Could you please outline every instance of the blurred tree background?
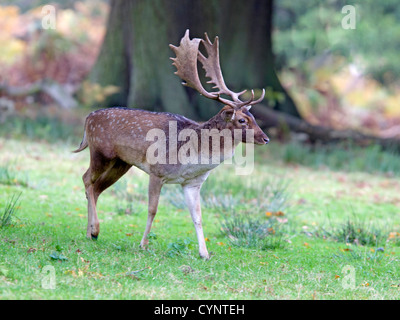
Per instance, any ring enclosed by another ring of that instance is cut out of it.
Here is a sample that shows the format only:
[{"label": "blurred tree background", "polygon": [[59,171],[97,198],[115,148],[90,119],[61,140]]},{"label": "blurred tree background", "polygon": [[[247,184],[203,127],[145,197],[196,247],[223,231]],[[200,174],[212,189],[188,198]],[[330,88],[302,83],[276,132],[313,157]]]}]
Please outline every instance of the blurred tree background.
[{"label": "blurred tree background", "polygon": [[275,108],[298,117],[297,110],[293,102],[282,87],[275,73],[271,42],[273,5],[273,0],[251,0],[247,1],[217,0],[165,1],[161,0],[147,1],[134,1],[112,0],[110,3],[111,9],[104,42],[98,59],[89,77],[92,82],[104,85],[117,85],[121,90],[105,100],[103,106],[115,105],[134,106],[150,110],[165,111],[182,114],[192,118],[206,120],[218,112],[220,107],[215,102],[202,98],[193,90],[184,88],[174,72],[169,57],[174,56],[168,45],[170,43],[178,45],[187,28],[191,30],[191,37],[203,37],[206,30],[212,39],[218,34],[221,40],[220,58],[225,80],[230,87],[237,91],[247,88],[269,88],[268,93],[275,93],[282,98],[274,104]]},{"label": "blurred tree background", "polygon": [[[191,37],[202,37],[206,30],[212,39],[217,34],[220,38],[221,63],[225,79],[229,87],[236,91],[247,88],[266,89],[266,100],[253,110],[257,115],[268,117],[261,111],[276,110],[304,120],[309,124],[340,130],[350,129],[383,138],[400,138],[400,63],[398,59],[400,28],[400,9],[395,0],[386,0],[378,3],[368,0],[354,5],[356,16],[355,29],[343,29],[341,20],[347,15],[341,11],[347,3],[341,0],[318,1],[314,0],[252,0],[248,1],[216,0],[165,1],[159,0],[63,1],[15,0],[0,2],[0,121],[3,128],[16,119],[27,117],[33,119],[39,115],[61,116],[66,121],[80,118],[90,110],[119,105],[180,113],[197,120],[205,120],[220,110],[217,104],[202,98],[192,90],[182,86],[169,59],[173,54],[167,44],[177,44],[187,28],[191,29]],[[53,5],[56,13],[56,25],[54,29],[43,28],[42,22],[47,13],[42,7],[48,4]]]},{"label": "blurred tree background", "polygon": [[275,12],[275,30],[273,40],[276,57],[276,66],[282,82],[293,96],[304,117],[310,122],[341,129],[352,128],[387,137],[393,137],[400,134],[399,120],[400,114],[399,86],[400,64],[396,58],[400,45],[398,39],[400,35],[400,8],[395,0],[388,0],[377,2],[366,0],[354,5],[356,14],[355,30],[341,28],[341,21],[346,15],[341,9],[349,3],[341,0],[319,1],[294,1],[279,0]]}]

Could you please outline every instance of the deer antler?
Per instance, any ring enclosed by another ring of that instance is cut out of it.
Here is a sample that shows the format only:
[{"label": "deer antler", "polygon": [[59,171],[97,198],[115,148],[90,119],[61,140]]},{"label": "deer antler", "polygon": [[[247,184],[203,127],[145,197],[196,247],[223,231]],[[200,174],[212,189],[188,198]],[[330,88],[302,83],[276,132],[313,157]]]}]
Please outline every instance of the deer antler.
[{"label": "deer antler", "polygon": [[[196,90],[205,97],[216,100],[230,106],[236,110],[244,106],[249,108],[253,105],[262,101],[265,94],[264,88],[260,98],[254,101],[254,91],[252,90],[252,95],[250,99],[246,101],[241,101],[238,97],[248,90],[241,91],[237,93],[230,90],[225,84],[220,66],[219,55],[219,40],[217,36],[212,44],[206,32],[205,35],[205,40],[197,38],[190,40],[189,35],[189,30],[187,30],[180,43],[179,48],[170,44],[170,48],[175,52],[177,58],[171,58],[173,64],[178,69],[175,73],[184,81],[183,85],[188,86]],[[197,68],[197,61],[200,61],[206,73],[206,77],[211,78],[207,83],[215,84],[213,89],[220,89],[216,92],[209,92],[205,90],[200,81]],[[208,57],[205,57],[198,49],[201,41],[207,51]],[[231,97],[233,101],[221,97],[221,93]]]},{"label": "deer antler", "polygon": [[217,95],[212,94],[206,91],[203,87],[198,76],[197,63],[198,49],[201,39],[197,38],[190,40],[189,35],[189,30],[187,30],[184,36],[181,40],[179,48],[171,44],[169,45],[176,55],[176,58],[169,58],[173,61],[173,65],[176,66],[177,70],[175,73],[183,80],[182,84],[190,87],[196,90],[201,94],[208,98],[215,99],[217,98]]},{"label": "deer antler", "polygon": [[198,55],[198,60],[202,63],[203,67],[206,72],[206,77],[211,79],[206,83],[210,83],[215,85],[213,88],[219,89],[218,95],[225,94],[231,96],[234,102],[239,102],[239,96],[248,90],[237,93],[232,91],[228,89],[225,83],[223,78],[219,60],[219,39],[217,36],[212,44],[206,32],[205,34],[205,40],[206,41],[202,40],[208,54],[208,58],[206,58],[199,50]]}]

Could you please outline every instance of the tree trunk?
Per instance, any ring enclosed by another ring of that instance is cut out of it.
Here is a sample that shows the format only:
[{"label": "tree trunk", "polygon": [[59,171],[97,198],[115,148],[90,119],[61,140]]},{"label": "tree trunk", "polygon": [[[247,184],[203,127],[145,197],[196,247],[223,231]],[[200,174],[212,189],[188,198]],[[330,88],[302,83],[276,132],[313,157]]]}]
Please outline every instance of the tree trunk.
[{"label": "tree trunk", "polygon": [[107,31],[103,41],[102,47],[94,67],[89,75],[89,80],[94,83],[97,83],[103,86],[112,85],[119,87],[119,92],[108,97],[107,101],[104,101],[105,104],[111,106],[126,106],[130,88],[130,77],[131,69],[130,65],[131,61],[131,48],[130,44],[132,40],[131,31],[127,22],[130,18],[130,9],[132,5],[131,1],[118,1],[112,0],[110,12],[107,25]]},{"label": "tree trunk", "polygon": [[169,42],[177,46],[186,29],[190,29],[190,37],[202,37],[205,31],[212,38],[218,34],[220,41],[220,56],[222,68],[227,85],[234,91],[240,91],[246,88],[269,88],[274,92],[280,92],[286,98],[281,102],[276,102],[274,109],[288,113],[295,117],[300,117],[294,104],[281,85],[275,73],[271,41],[273,6],[273,0],[196,0],[174,1],[154,0],[150,1],[140,0],[112,0],[106,35],[97,61],[89,77],[91,81],[104,85],[115,85],[120,88],[120,92],[109,97],[102,107],[120,105],[158,111],[167,111],[181,114],[194,119],[208,119],[218,111],[221,106],[200,96],[197,92],[182,86],[180,80],[174,73],[175,69],[169,59],[173,54],[168,46]]}]

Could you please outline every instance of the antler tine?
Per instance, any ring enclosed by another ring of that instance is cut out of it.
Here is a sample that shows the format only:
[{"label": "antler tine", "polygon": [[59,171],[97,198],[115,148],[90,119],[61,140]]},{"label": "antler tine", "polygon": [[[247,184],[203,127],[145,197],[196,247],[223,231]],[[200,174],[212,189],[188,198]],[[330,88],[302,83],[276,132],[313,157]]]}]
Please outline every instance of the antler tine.
[{"label": "antler tine", "polygon": [[251,98],[248,100],[240,103],[236,105],[236,108],[239,109],[244,106],[247,105],[251,105],[251,103],[254,99],[254,90],[251,90]]},{"label": "antler tine", "polygon": [[[238,93],[231,91],[226,85],[222,73],[220,65],[219,52],[219,40],[218,36],[216,36],[213,44],[209,38],[207,33],[205,33],[205,38],[202,42],[207,52],[208,56],[207,58],[199,51],[198,58],[201,63],[202,63],[203,67],[206,72],[206,77],[211,78],[207,83],[215,84],[214,88],[219,89],[218,94],[225,94],[229,96],[233,99],[234,104],[243,102],[239,98],[240,95],[247,91],[245,90]],[[229,104],[232,105],[232,102]]]},{"label": "antler tine", "polygon": [[263,89],[260,98],[254,101],[254,90],[251,90],[252,95],[250,99],[240,104],[238,104],[236,108],[238,109],[244,106],[246,106],[249,111],[251,107],[251,106],[260,102],[264,99],[265,93],[265,89]]},{"label": "antler tine", "polygon": [[263,87],[262,92],[262,93],[260,97],[260,98],[254,101],[252,101],[248,104],[251,105],[249,106],[254,105],[259,103],[264,99],[265,95],[265,90]]},{"label": "antler tine", "polygon": [[[205,39],[205,41],[210,45],[212,45],[212,43],[208,36],[207,32],[204,33]],[[218,44],[219,41],[219,37],[217,35],[215,38],[215,42],[216,40]]]}]

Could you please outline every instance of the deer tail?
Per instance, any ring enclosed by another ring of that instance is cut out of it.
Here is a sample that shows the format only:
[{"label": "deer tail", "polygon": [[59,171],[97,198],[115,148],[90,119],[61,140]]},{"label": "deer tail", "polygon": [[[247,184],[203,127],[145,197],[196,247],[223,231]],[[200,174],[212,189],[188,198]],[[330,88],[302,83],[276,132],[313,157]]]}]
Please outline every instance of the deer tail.
[{"label": "deer tail", "polygon": [[88,142],[86,136],[86,124],[85,122],[84,134],[81,142],[79,148],[71,152],[77,153],[80,152],[86,148],[88,147]]}]

